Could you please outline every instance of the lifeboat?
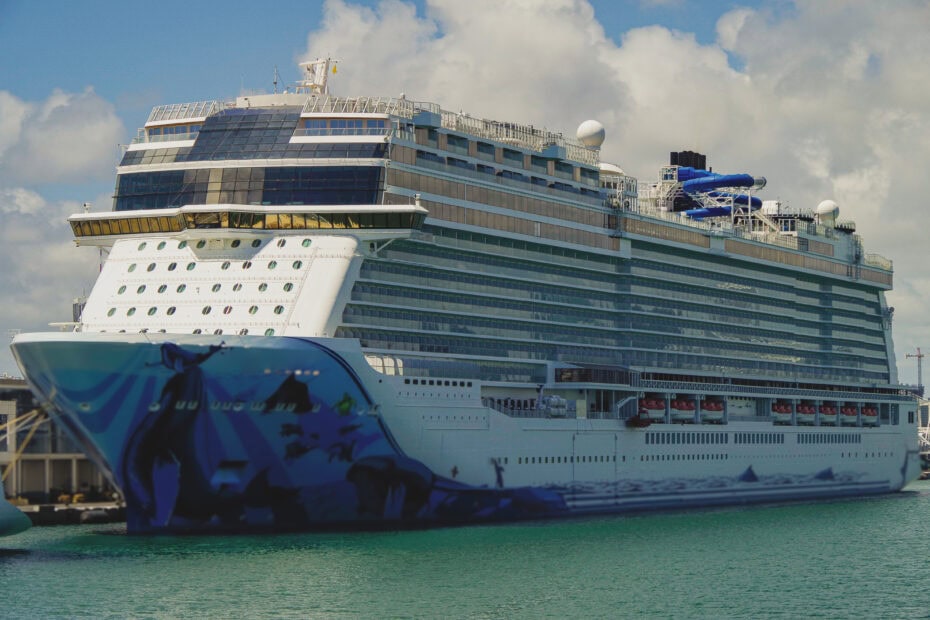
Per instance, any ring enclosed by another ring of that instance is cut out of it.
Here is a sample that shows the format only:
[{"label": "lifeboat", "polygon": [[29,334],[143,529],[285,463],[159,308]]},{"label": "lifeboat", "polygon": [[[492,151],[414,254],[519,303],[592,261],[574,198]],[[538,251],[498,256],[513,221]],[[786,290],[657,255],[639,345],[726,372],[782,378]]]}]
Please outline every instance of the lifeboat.
[{"label": "lifeboat", "polygon": [[644,415],[648,420],[655,421],[660,421],[664,420],[666,411],[665,406],[665,400],[660,398],[643,398],[639,402],[640,415]]},{"label": "lifeboat", "polygon": [[871,406],[864,406],[861,411],[862,426],[878,426],[878,412],[876,408]]},{"label": "lifeboat", "polygon": [[825,404],[819,407],[820,418],[821,424],[834,425],[837,423],[837,411],[836,406]]},{"label": "lifeboat", "polygon": [[841,424],[846,425],[855,426],[857,423],[858,414],[855,406],[844,406],[840,408],[839,419]]},{"label": "lifeboat", "polygon": [[810,404],[798,404],[796,408],[796,419],[798,424],[813,424],[816,412],[816,408]]},{"label": "lifeboat", "polygon": [[722,401],[710,400],[703,400],[700,404],[700,415],[701,421],[706,423],[711,422],[723,422],[724,404]]},{"label": "lifeboat", "polygon": [[792,416],[792,406],[787,403],[774,402],[771,406],[774,424],[790,424]]},{"label": "lifeboat", "polygon": [[694,421],[695,405],[693,400],[687,399],[676,399],[671,401],[671,410],[670,414],[673,421],[683,422]]}]

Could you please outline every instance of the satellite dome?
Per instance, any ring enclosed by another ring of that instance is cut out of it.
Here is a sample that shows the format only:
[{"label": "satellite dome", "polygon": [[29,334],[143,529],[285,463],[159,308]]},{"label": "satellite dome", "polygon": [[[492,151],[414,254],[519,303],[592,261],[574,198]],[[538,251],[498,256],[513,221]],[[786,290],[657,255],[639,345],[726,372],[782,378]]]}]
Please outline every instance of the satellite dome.
[{"label": "satellite dome", "polygon": [[829,200],[823,200],[816,208],[815,212],[820,223],[832,225],[834,224],[839,213],[839,206],[835,201],[827,199]]},{"label": "satellite dome", "polygon": [[606,134],[604,126],[599,122],[595,120],[585,120],[578,128],[576,134],[577,139],[587,148],[595,149],[599,149],[605,139]]}]

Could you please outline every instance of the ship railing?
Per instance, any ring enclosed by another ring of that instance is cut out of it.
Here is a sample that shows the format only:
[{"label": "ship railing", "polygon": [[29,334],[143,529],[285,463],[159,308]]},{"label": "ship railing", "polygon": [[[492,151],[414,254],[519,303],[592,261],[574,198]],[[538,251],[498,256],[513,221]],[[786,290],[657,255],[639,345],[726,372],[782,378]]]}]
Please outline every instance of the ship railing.
[{"label": "ship railing", "polygon": [[384,136],[392,134],[392,129],[388,127],[365,127],[361,128],[300,128],[296,129],[293,135],[296,137],[336,136]]},{"label": "ship railing", "polygon": [[217,100],[163,105],[154,107],[146,123],[170,121],[178,121],[190,119],[197,119],[204,118],[216,112],[220,108],[220,104]]},{"label": "ship railing", "polygon": [[863,263],[867,265],[879,268],[888,271],[893,271],[893,262],[890,260],[880,255],[872,253],[866,253],[863,257]]},{"label": "ship railing", "polygon": [[605,203],[603,197],[571,192],[532,183],[528,177],[525,181],[480,172],[466,168],[428,160],[423,158],[418,158],[415,166],[427,168],[459,177],[463,176],[486,182],[544,194],[574,202],[582,202],[591,206],[600,207]]},{"label": "ship railing", "polygon": [[195,140],[200,132],[194,132],[174,134],[149,135],[145,129],[139,129],[136,137],[133,138],[131,144],[138,144],[165,142],[186,141]]},{"label": "ship railing", "polygon": [[325,95],[311,95],[304,105],[302,113],[365,114],[383,114],[407,118],[412,118],[419,112],[441,113],[438,104],[408,100],[404,98],[366,97],[348,98]]}]

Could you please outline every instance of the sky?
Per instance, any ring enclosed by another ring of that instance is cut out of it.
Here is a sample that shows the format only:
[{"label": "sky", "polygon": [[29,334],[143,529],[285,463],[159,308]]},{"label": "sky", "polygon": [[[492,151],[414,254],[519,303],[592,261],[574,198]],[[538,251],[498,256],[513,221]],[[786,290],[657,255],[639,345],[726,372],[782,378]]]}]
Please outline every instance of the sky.
[{"label": "sky", "polygon": [[[748,2],[713,0],[279,0],[273,2],[161,0],[155,3],[114,0],[0,0],[0,262],[0,340],[6,343],[14,331],[47,331],[49,323],[71,320],[71,300],[90,291],[98,269],[98,255],[92,248],[75,248],[66,217],[88,203],[93,211],[110,211],[118,157],[156,104],[231,99],[243,92],[272,91],[275,67],[282,87],[297,80],[299,61],[330,55],[341,62],[330,87],[336,95],[405,96],[476,116],[531,124],[572,135],[582,120],[599,119],[608,132],[600,157],[648,183],[674,150],[705,152],[714,171],[766,176],[769,184],[759,197],[780,200],[797,209],[812,209],[826,198],[840,204],[840,219],[854,220],[867,250],[894,260],[895,289],[886,296],[894,311],[893,329],[900,382],[917,384],[916,348],[930,353],[930,216],[926,196],[930,188],[930,0],[759,0]],[[0,347],[0,373],[20,374],[6,346]],[[924,383],[930,382],[930,358],[926,360]]]}]

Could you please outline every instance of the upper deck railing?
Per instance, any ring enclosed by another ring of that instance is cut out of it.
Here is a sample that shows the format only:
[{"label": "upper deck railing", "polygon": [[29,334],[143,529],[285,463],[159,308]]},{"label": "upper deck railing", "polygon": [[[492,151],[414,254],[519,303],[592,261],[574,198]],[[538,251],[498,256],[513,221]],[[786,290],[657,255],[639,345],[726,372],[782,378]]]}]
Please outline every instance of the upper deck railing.
[{"label": "upper deck railing", "polygon": [[216,112],[220,107],[220,103],[214,100],[208,101],[165,105],[155,107],[150,114],[147,123],[174,121],[180,121],[190,119],[204,118]]}]

